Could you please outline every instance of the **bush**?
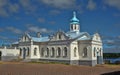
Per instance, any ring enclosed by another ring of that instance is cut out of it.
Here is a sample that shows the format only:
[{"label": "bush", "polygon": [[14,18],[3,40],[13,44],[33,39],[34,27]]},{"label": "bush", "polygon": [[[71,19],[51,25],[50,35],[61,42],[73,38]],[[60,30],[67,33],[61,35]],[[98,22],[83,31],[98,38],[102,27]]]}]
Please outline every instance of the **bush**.
[{"label": "bush", "polygon": [[120,53],[103,53],[103,58],[119,58],[120,57]]},{"label": "bush", "polygon": [[106,64],[110,64],[110,60],[104,60],[105,65]]},{"label": "bush", "polygon": [[120,61],[116,61],[115,64],[120,64]]}]

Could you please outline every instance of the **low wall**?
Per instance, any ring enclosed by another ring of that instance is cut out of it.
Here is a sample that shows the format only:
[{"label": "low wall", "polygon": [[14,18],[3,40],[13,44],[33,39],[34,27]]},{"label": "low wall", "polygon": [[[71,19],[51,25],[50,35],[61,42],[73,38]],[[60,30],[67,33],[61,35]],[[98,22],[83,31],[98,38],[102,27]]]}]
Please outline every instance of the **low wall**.
[{"label": "low wall", "polygon": [[19,55],[19,48],[18,50],[15,46],[14,48],[12,47],[0,47],[1,56],[0,56],[2,61],[9,61],[15,59],[17,59]]}]

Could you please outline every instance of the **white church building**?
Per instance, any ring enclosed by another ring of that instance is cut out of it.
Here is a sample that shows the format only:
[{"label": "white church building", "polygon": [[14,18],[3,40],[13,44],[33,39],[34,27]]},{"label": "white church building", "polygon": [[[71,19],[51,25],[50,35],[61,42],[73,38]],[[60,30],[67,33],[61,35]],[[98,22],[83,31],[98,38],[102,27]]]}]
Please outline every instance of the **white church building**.
[{"label": "white church building", "polygon": [[69,64],[74,65],[84,65],[95,66],[97,64],[103,64],[103,52],[102,41],[100,35],[97,33],[90,35],[89,33],[85,32],[80,32],[80,25],[79,21],[76,16],[76,15],[75,11],[73,14],[73,18],[70,21],[70,30],[67,32],[66,33],[61,30],[60,30],[53,35],[49,36],[43,36],[38,32],[36,37],[33,37],[26,33],[21,37],[17,45],[18,45],[19,51],[19,57],[24,60],[40,61],[55,62],[60,62]]}]

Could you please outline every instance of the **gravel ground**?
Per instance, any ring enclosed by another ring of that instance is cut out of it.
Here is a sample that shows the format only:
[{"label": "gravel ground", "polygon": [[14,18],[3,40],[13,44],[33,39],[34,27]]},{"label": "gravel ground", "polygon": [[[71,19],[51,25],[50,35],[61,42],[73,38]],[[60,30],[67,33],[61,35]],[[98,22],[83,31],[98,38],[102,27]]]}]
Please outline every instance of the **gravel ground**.
[{"label": "gravel ground", "polygon": [[94,67],[86,66],[78,66],[72,65],[56,64],[47,64],[31,63],[20,63],[16,62],[18,63],[14,62],[4,62],[6,63],[1,63],[0,66],[0,75],[100,75],[104,73],[107,73],[116,71],[120,71],[120,65],[115,66],[113,65],[98,65]]}]

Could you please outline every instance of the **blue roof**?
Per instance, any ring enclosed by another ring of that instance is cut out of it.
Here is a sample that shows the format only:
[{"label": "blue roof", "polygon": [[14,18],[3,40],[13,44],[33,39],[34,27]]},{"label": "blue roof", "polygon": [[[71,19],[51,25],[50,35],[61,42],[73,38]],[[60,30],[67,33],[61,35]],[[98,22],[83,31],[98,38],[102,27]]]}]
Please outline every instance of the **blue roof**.
[{"label": "blue roof", "polygon": [[[91,36],[86,32],[81,32],[75,31],[71,31],[64,34],[71,39],[84,40],[90,40],[91,38]],[[45,42],[50,41],[50,37],[49,36],[43,37],[37,38],[39,37],[33,37],[28,34],[27,36],[33,40],[35,42]],[[83,36],[86,35],[88,36]]]},{"label": "blue roof", "polygon": [[78,39],[79,40],[91,40],[92,37],[86,37],[84,36]]},{"label": "blue roof", "polygon": [[17,41],[15,42],[11,43],[13,44],[19,44],[19,42]]},{"label": "blue roof", "polygon": [[79,22],[72,22],[69,24],[79,24]]},{"label": "blue roof", "polygon": [[41,38],[36,37],[32,37],[32,40],[35,42],[46,42],[50,40],[50,38],[48,37],[39,37]]},{"label": "blue roof", "polygon": [[[84,37],[84,35],[88,33],[84,32],[81,32],[81,33],[74,31],[70,32],[64,34],[71,39],[76,39],[77,38],[79,40],[90,40],[90,37]],[[45,42],[50,41],[50,38],[48,37],[39,37],[41,38],[35,37],[31,37],[34,42]]]},{"label": "blue roof", "polygon": [[87,34],[89,33],[85,32],[79,32],[74,31],[66,33],[66,37],[67,36],[72,39],[78,38],[78,40],[90,40],[91,39],[89,35],[89,37],[85,37],[82,35]]},{"label": "blue roof", "polygon": [[73,12],[73,18],[71,20],[71,24],[74,24],[79,23],[79,19],[77,19],[76,14],[76,12]]}]

